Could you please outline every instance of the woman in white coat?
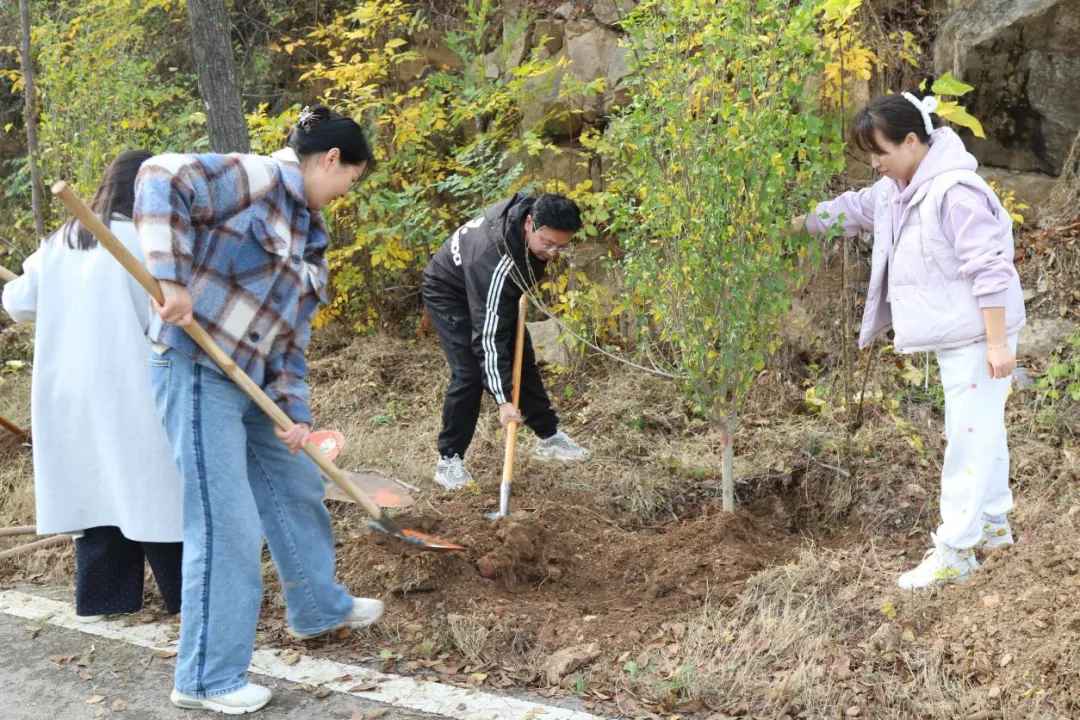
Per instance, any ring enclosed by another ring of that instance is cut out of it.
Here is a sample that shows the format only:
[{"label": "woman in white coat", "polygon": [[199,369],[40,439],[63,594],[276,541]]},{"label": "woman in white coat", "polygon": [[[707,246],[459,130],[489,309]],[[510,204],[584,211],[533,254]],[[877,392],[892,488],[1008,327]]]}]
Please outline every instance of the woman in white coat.
[{"label": "woman in white coat", "polygon": [[[3,287],[2,305],[16,322],[36,321],[32,397],[32,420],[37,529],[41,534],[70,533],[76,536],[76,612],[84,620],[93,621],[107,614],[136,612],[142,608],[144,561],[149,561],[169,612],[180,611],[182,527],[181,482],[151,391],[147,362],[152,350],[145,334],[150,310],[148,295],[86,230],[72,220],[45,240],[23,264],[24,275]],[[136,173],[151,153],[131,150],[118,156],[110,165],[90,205],[128,249],[141,259],[140,245],[131,219]]]}]

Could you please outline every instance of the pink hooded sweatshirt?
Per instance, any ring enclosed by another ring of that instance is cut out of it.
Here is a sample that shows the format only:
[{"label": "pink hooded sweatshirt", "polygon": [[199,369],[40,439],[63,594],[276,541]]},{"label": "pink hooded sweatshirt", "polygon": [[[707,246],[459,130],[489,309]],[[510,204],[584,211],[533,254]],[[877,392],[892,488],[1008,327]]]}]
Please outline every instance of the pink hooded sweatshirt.
[{"label": "pink hooded sweatshirt", "polygon": [[805,220],[808,232],[820,235],[843,217],[844,236],[851,237],[862,231],[874,231],[871,277],[859,340],[860,349],[868,346],[874,336],[892,326],[898,351],[917,352],[951,348],[985,340],[985,327],[980,308],[1005,307],[1007,334],[1017,333],[1026,321],[1022,292],[1014,263],[1012,220],[991,188],[976,174],[977,162],[950,128],[939,128],[930,136],[930,149],[909,184],[886,177],[870,187],[821,203]]}]

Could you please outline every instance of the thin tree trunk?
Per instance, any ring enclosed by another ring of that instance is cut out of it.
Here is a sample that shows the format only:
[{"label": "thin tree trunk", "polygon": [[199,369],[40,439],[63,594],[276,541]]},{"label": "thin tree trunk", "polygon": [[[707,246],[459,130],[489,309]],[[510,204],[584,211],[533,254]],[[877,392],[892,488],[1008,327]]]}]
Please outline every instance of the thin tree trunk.
[{"label": "thin tree trunk", "polygon": [[31,195],[35,229],[38,238],[44,238],[46,234],[46,227],[44,211],[44,197],[42,180],[37,163],[38,149],[36,98],[31,49],[29,0],[20,0],[19,4],[21,21],[21,62],[24,81],[24,117],[27,133],[28,156],[31,180]]},{"label": "thin tree trunk", "polygon": [[198,74],[200,94],[204,102],[211,147],[214,152],[223,153],[235,152],[250,153],[250,140],[238,82],[231,39],[230,25],[223,0],[186,0],[191,28],[191,37]]},{"label": "thin tree trunk", "polygon": [[733,445],[733,438],[737,420],[729,415],[722,420],[720,424],[721,429],[722,461],[722,508],[724,512],[734,512],[735,507],[734,490],[734,481],[733,460],[734,456]]}]

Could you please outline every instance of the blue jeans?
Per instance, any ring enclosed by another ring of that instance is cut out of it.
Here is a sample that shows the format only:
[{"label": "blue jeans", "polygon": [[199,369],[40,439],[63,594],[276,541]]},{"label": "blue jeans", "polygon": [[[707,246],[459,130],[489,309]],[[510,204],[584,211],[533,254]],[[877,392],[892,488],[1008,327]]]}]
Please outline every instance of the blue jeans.
[{"label": "blue jeans", "polygon": [[246,686],[262,595],[261,555],[263,535],[267,541],[281,581],[291,627],[305,633],[323,632],[341,624],[354,607],[348,590],[334,581],[335,557],[330,516],[322,501],[324,489],[317,466],[304,454],[292,455],[275,435],[272,422],[229,378],[173,350],[150,357],[152,387],[184,484],[182,618],[174,687],[183,694],[202,698],[220,696]]}]

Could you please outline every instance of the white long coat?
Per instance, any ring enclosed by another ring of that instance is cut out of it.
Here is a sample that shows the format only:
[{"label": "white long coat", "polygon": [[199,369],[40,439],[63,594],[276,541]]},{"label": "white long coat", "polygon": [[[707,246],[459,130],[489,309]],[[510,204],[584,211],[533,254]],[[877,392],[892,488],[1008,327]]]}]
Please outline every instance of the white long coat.
[{"label": "white long coat", "polygon": [[[178,542],[182,540],[182,482],[152,395],[149,376],[150,344],[145,335],[150,313],[148,295],[101,246],[85,251],[69,248],[62,230],[47,240],[23,265],[24,275],[3,287],[2,306],[17,322],[36,321],[32,395],[32,424],[37,528],[39,533],[71,533],[99,526],[118,526],[128,539],[146,542]],[[110,227],[127,248],[142,261],[142,254],[133,223],[116,217]]]}]

